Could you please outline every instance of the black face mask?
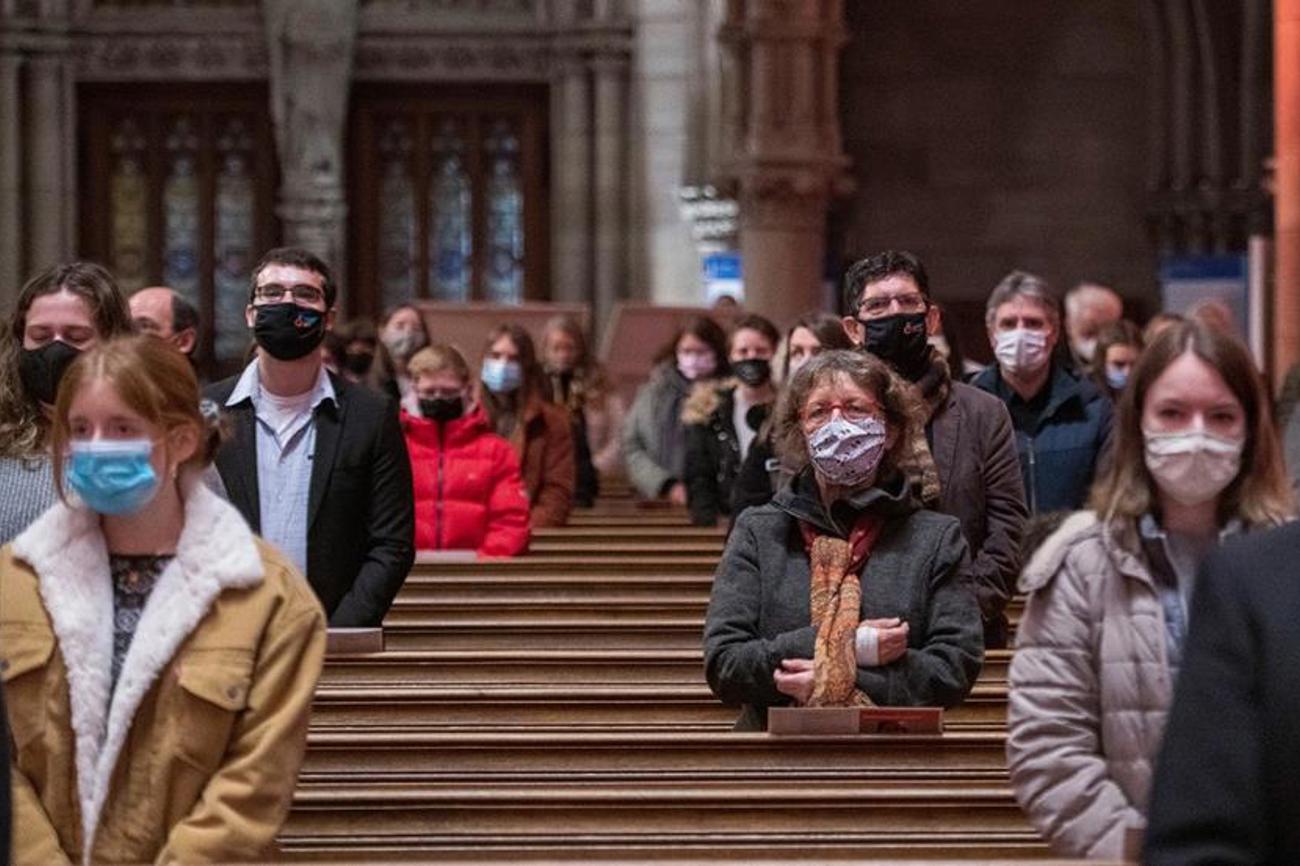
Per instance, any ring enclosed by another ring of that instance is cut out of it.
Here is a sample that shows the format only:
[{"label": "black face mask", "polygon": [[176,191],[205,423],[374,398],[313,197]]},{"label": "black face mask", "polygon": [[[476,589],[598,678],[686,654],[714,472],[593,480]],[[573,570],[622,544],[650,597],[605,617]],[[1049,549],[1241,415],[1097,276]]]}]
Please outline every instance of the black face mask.
[{"label": "black face mask", "polygon": [[441,422],[448,422],[462,417],[465,409],[463,396],[443,397],[419,400],[419,407],[421,415],[426,419]]},{"label": "black face mask", "polygon": [[877,319],[859,320],[865,329],[865,349],[888,364],[907,380],[916,381],[928,369],[930,354],[926,322],[926,312],[909,314],[901,313]]},{"label": "black face mask", "polygon": [[254,336],[257,344],[275,358],[284,361],[301,359],[321,346],[325,332],[325,313],[289,302],[255,306]]},{"label": "black face mask", "polygon": [[21,349],[19,359],[19,368],[20,378],[27,393],[42,404],[54,405],[59,384],[64,374],[73,361],[81,354],[79,350],[61,341],[55,340],[35,350]]},{"label": "black face mask", "polygon": [[748,387],[759,387],[769,382],[771,377],[771,365],[769,359],[752,358],[731,363],[733,372],[739,381]]},{"label": "black face mask", "polygon": [[343,366],[348,372],[358,376],[363,376],[369,371],[374,359],[374,353],[370,352],[358,352],[354,353],[344,353]]}]

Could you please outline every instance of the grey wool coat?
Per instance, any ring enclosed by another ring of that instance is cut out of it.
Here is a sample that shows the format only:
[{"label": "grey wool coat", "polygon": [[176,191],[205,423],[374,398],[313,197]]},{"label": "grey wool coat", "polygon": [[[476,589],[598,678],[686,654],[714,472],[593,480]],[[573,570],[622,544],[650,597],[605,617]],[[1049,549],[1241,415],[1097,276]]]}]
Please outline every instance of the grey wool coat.
[{"label": "grey wool coat", "polygon": [[860,512],[870,510],[886,520],[885,526],[862,572],[862,619],[898,617],[910,624],[909,645],[905,656],[885,666],[858,668],[857,686],[877,704],[887,706],[956,706],[966,697],[980,670],[983,657],[983,636],[978,602],[959,576],[967,561],[967,546],[956,518],[920,509],[900,477],[834,504],[829,513],[821,503],[813,474],[807,469],[768,504],[745,511],[737,521],[715,575],[704,635],[705,672],[712,691],[724,702],[744,706],[737,730],[763,730],[768,706],[789,704],[789,698],[776,690],[772,675],[785,658],[813,658],[815,630],[810,624],[810,567],[799,525],[801,520],[843,538]]}]

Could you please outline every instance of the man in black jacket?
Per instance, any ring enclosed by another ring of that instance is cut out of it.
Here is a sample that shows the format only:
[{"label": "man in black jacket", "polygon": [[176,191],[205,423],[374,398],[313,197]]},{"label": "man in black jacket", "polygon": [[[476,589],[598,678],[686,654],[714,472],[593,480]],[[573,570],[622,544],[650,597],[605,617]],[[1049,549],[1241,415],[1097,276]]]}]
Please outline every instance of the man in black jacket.
[{"label": "man in black jacket", "polygon": [[885,251],[855,263],[845,275],[845,330],[850,340],[883,360],[901,377],[911,383],[925,410],[927,455],[922,459],[935,467],[921,496],[928,507],[959,518],[972,557],[961,576],[979,601],[987,647],[1005,647],[1009,635],[1004,610],[1013,591],[1021,562],[1020,544],[1027,516],[1024,490],[1008,411],[998,399],[952,379],[946,364],[928,342],[928,336],[940,334],[939,310],[930,302],[928,276],[918,257],[905,251]]},{"label": "man in black jacket", "polygon": [[1300,589],[1295,566],[1300,559],[1300,523],[1225,545],[1208,559],[1197,582],[1184,657],[1151,794],[1144,861],[1149,864],[1209,864],[1300,863],[1300,704]]},{"label": "man in black jacket", "polygon": [[240,375],[211,386],[205,394],[226,412],[233,434],[214,461],[229,498],[258,533],[285,553],[306,575],[326,609],[331,626],[380,626],[414,559],[414,512],[410,464],[392,399],[335,377],[323,369],[319,348],[325,332],[332,326],[336,291],[327,266],[310,252],[286,247],[269,252],[255,269],[246,319],[258,343],[258,356]]}]

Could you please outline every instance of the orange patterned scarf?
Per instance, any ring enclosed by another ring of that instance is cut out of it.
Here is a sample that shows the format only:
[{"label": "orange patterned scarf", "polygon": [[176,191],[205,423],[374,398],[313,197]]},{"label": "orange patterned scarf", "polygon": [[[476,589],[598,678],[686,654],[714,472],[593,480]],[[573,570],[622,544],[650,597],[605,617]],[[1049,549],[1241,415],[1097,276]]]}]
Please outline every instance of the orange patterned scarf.
[{"label": "orange patterned scarf", "polygon": [[856,687],[855,635],[861,616],[861,587],[859,575],[883,527],[882,521],[863,514],[854,526],[848,540],[822,534],[810,524],[801,523],[800,527],[810,559],[811,624],[817,629],[813,669],[815,685],[807,706],[874,706],[870,698]]}]

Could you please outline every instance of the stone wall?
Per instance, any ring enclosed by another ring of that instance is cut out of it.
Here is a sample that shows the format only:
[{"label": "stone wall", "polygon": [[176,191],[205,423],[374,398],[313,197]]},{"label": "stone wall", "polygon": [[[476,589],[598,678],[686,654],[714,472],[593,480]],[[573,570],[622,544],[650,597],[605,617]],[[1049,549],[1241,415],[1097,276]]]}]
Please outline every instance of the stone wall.
[{"label": "stone wall", "polygon": [[1063,289],[1084,278],[1111,283],[1127,297],[1135,313],[1152,307],[1156,299],[1155,256],[1144,217],[1148,63],[1137,5],[1129,0],[985,0],[979,3],[954,3],[949,0],[876,0],[845,4],[851,41],[842,53],[841,102],[843,139],[858,186],[837,217],[833,244],[846,258],[888,247],[910,247],[929,264],[935,295],[969,311],[1009,269],[1020,267],[1041,273]]}]

